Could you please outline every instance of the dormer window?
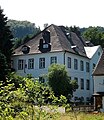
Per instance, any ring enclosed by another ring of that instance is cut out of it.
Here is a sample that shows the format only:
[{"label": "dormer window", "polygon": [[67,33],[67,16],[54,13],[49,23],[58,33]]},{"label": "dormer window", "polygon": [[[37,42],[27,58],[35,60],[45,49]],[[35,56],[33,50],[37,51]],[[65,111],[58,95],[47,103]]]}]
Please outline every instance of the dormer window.
[{"label": "dormer window", "polygon": [[22,52],[25,54],[29,53],[30,47],[29,47],[25,45],[22,47]]},{"label": "dormer window", "polygon": [[27,46],[25,47],[24,48],[23,46],[22,51],[27,51]]},{"label": "dormer window", "polygon": [[47,44],[43,44],[43,48],[48,48],[49,45]]}]

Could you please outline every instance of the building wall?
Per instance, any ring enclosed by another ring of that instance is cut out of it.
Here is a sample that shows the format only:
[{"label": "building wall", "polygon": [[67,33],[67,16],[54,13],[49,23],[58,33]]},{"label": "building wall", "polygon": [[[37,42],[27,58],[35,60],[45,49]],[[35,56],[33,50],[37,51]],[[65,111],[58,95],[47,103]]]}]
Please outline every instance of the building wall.
[{"label": "building wall", "polygon": [[[44,74],[46,74],[48,71],[48,67],[50,64],[50,57],[57,56],[57,63],[63,64],[63,52],[58,52],[60,53],[55,52],[57,53],[45,53],[41,54],[27,55],[29,54],[18,56],[14,56],[12,57],[13,61],[13,65],[17,73],[18,74],[24,76],[28,74],[32,74],[33,77],[39,77],[39,75]],[[27,62],[25,64],[29,65],[28,64],[28,59],[32,59],[30,58],[34,58],[34,69],[29,69],[27,68],[29,67],[25,68],[25,73],[23,68],[23,70],[18,70],[18,60],[21,59],[25,60]],[[45,58],[45,68],[41,69],[39,67],[39,58]]]},{"label": "building wall", "polygon": [[[57,63],[60,64],[65,64],[68,71],[68,73],[71,78],[71,80],[74,80],[76,76],[78,79],[78,83],[79,87],[76,91],[75,93],[74,91],[74,97],[72,98],[77,97],[84,97],[84,101],[86,101],[87,97],[91,97],[93,93],[93,81],[92,77],[93,63],[93,61],[95,65],[96,64],[99,58],[98,53],[99,50],[101,52],[99,49],[95,54],[92,59],[90,59],[86,57],[84,57],[70,53],[66,52],[60,52],[46,53],[30,55],[26,54],[19,56],[14,56],[12,57],[14,65],[13,63],[13,65],[17,73],[18,74],[24,76],[28,74],[31,74],[33,77],[38,78],[40,75],[47,74],[48,70],[48,68],[50,65],[50,58],[54,56],[57,56]],[[28,67],[27,67],[22,70],[18,70],[18,61],[19,59],[23,59],[25,60],[25,64],[28,65],[28,59],[31,59],[29,58],[34,58],[34,69],[28,69]],[[39,58],[45,58],[45,67],[44,69],[40,69],[39,66]],[[78,61],[78,68],[76,71],[74,68],[74,59],[77,59]],[[84,69],[82,72],[80,69],[80,63],[81,59],[84,63]],[[90,88],[88,91],[86,88],[86,80],[89,80],[90,82]],[[67,67],[68,63],[67,58],[70,57],[71,59],[71,68],[69,68]],[[88,62],[90,66],[90,71],[88,72],[86,72],[86,62]],[[84,79],[84,89],[82,89],[80,88],[81,80],[82,79]]]},{"label": "building wall", "polygon": [[94,76],[94,93],[99,92],[104,92],[104,76]]}]

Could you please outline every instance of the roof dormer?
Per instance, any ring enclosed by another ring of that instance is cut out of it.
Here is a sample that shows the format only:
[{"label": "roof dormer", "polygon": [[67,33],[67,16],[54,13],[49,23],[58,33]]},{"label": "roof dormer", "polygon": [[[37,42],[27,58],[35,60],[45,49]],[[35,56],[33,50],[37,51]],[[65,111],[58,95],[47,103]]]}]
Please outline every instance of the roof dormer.
[{"label": "roof dormer", "polygon": [[22,45],[22,50],[23,54],[28,54],[30,50],[30,47],[26,45],[24,45],[23,47]]}]

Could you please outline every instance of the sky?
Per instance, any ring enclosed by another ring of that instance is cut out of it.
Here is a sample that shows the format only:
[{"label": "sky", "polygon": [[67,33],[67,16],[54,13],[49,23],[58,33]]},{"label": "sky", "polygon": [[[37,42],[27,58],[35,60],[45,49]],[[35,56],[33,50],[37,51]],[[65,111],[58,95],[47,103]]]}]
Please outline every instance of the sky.
[{"label": "sky", "polygon": [[0,4],[1,8],[5,11],[3,12],[9,20],[10,19],[23,21],[26,20],[36,24],[36,26],[40,26],[42,30],[45,23],[48,23],[48,25],[52,24],[59,25],[69,26],[69,27],[74,25],[76,26],[83,27],[96,26],[100,26],[104,27],[104,0],[0,0]]}]

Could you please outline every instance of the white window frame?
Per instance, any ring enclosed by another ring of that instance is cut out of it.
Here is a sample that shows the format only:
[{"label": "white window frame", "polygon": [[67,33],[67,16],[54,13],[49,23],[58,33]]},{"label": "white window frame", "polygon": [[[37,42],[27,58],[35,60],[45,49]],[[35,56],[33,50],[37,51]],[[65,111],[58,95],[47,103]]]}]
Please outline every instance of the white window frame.
[{"label": "white window frame", "polygon": [[70,68],[71,68],[71,58],[69,56],[67,59],[67,67]]},{"label": "white window frame", "polygon": [[45,68],[45,58],[39,58],[39,68],[41,69]]},{"label": "white window frame", "polygon": [[86,72],[90,72],[90,66],[89,62],[86,62]]},{"label": "white window frame", "polygon": [[78,70],[78,60],[76,59],[74,59],[74,69],[77,70]]},{"label": "white window frame", "polygon": [[19,59],[18,62],[18,70],[23,70],[24,66],[24,60],[23,59]]},{"label": "white window frame", "polygon": [[34,58],[30,58],[29,60],[28,58],[28,69],[34,69]]},{"label": "white window frame", "polygon": [[50,64],[56,64],[57,62],[57,58],[58,57],[54,56],[50,58]]},{"label": "white window frame", "polygon": [[80,70],[83,71],[84,71],[84,61],[81,60],[80,63]]}]

